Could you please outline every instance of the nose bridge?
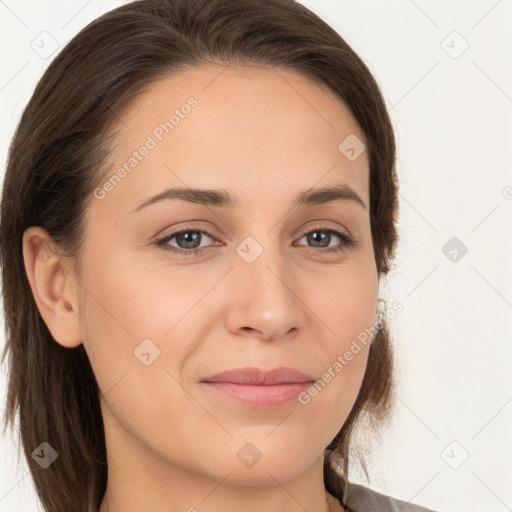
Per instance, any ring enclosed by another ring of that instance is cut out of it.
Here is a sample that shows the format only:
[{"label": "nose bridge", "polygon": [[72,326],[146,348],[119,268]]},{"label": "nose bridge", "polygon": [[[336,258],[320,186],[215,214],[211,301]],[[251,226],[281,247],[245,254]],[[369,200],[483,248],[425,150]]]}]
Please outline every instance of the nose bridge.
[{"label": "nose bridge", "polygon": [[282,287],[286,287],[283,281],[289,267],[286,261],[287,255],[283,253],[279,242],[272,233],[265,233],[261,232],[253,235],[249,235],[242,240],[236,247],[235,251],[238,258],[236,265],[240,271],[240,277],[244,276],[247,280],[251,281],[251,287],[255,290],[263,287],[264,290],[274,289],[273,292],[277,292]]}]

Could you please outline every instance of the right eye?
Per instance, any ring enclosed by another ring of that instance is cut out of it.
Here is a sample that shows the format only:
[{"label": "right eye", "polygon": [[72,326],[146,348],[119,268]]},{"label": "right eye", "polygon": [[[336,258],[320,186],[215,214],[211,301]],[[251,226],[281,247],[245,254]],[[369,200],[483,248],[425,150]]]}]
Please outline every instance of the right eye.
[{"label": "right eye", "polygon": [[[184,255],[197,254],[201,254],[206,247],[199,247],[198,245],[205,236],[213,239],[213,236],[203,230],[185,229],[173,233],[157,240],[155,244],[167,251],[173,252]],[[169,242],[176,238],[177,247],[169,244]]]}]

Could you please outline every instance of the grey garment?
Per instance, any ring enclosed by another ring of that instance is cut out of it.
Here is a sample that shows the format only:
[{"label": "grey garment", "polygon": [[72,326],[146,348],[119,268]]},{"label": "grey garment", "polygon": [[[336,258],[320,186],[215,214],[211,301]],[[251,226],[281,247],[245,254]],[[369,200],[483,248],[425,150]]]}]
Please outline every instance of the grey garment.
[{"label": "grey garment", "polygon": [[344,482],[347,499],[340,499],[340,496],[335,496],[345,508],[352,512],[436,512],[431,509],[426,508],[422,506],[414,504],[386,495],[380,493],[367,487],[357,484]]},{"label": "grey garment", "polygon": [[354,512],[435,512],[431,509],[427,508],[394,498],[357,484],[349,484],[348,489],[346,506]]}]

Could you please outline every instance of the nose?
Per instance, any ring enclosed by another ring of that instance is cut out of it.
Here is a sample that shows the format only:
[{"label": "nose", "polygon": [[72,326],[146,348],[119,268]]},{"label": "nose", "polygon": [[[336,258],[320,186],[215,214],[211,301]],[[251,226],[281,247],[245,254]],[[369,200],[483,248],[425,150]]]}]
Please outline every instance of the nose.
[{"label": "nose", "polygon": [[[304,297],[306,291],[300,288],[300,280],[296,279],[293,266],[286,260],[286,256],[276,244],[257,248],[254,241],[248,240],[245,246],[243,242],[234,256],[234,268],[231,274],[232,293],[230,293],[230,307],[227,320],[230,331],[239,335],[255,337],[268,341],[290,338],[296,335],[303,328],[306,317]],[[252,251],[258,250],[259,254],[249,264],[250,258],[245,258],[244,249]]]}]

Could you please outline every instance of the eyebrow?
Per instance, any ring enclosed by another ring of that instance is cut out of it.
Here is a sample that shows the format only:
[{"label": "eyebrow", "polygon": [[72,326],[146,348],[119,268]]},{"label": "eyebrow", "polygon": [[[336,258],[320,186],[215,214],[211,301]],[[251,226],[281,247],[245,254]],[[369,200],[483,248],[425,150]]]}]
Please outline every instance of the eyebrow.
[{"label": "eyebrow", "polygon": [[[174,187],[166,190],[156,195],[138,202],[136,207],[129,212],[131,214],[151,205],[164,200],[180,200],[200,204],[207,206],[213,206],[234,209],[238,208],[239,202],[238,198],[229,194],[225,189],[207,189]],[[305,190],[297,195],[292,205],[292,208],[298,206],[310,206],[323,204],[338,200],[351,201],[361,206],[365,209],[367,208],[366,204],[354,190],[344,183],[339,185]]]}]

